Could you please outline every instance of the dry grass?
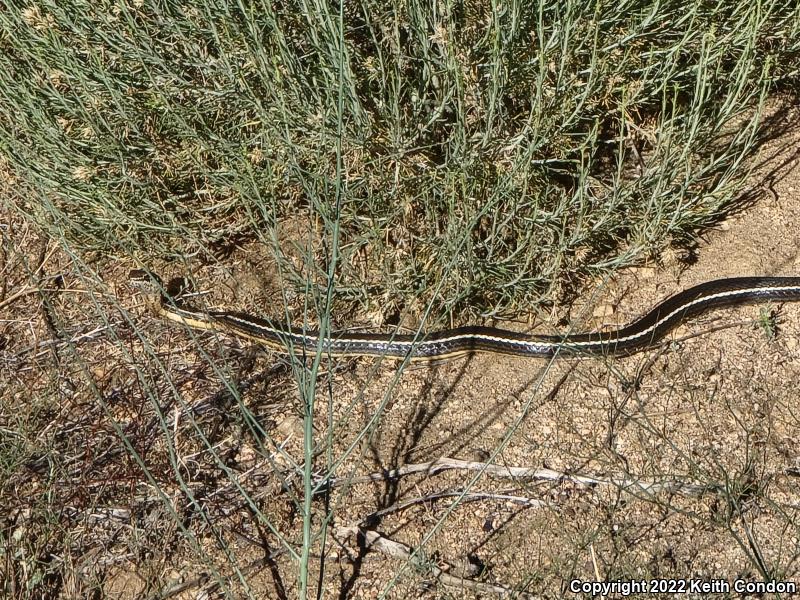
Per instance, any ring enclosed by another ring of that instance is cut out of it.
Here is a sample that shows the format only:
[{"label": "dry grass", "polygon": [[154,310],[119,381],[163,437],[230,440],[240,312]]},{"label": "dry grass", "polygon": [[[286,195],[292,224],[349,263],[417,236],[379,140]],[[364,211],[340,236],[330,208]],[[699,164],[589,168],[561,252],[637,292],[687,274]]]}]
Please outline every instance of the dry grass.
[{"label": "dry grass", "polygon": [[[194,279],[199,306],[222,306],[328,327],[400,328],[489,321],[499,314],[546,322],[538,328],[607,326],[603,314],[625,321],[676,288],[674,273],[692,263],[694,235],[732,209],[760,199],[766,209],[759,230],[745,222],[705,268],[685,274],[708,278],[741,272],[789,272],[798,264],[781,250],[799,247],[792,188],[779,188],[797,140],[780,137],[778,158],[740,195],[754,149],[796,122],[784,107],[762,121],[764,94],[797,82],[798,11],[775,3],[630,5],[550,3],[537,12],[520,3],[398,7],[395,15],[376,3],[315,6],[317,11],[196,3],[180,8],[137,1],[101,11],[81,3],[44,3],[0,13],[0,220],[3,235],[0,316],[0,590],[9,597],[481,597],[490,594],[555,597],[568,593],[570,580],[690,577],[759,580],[798,578],[796,387],[796,307],[727,315],[748,324],[627,360],[545,364],[484,356],[417,371],[386,361],[291,362],[239,340],[155,320],[126,280],[129,269],[141,266]],[[616,272],[649,256],[666,269]]]}]

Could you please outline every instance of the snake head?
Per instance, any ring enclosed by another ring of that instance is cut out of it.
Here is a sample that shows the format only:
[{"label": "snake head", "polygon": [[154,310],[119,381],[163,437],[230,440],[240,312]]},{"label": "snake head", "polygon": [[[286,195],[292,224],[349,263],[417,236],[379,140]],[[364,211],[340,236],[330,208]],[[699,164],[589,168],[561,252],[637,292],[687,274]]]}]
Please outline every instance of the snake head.
[{"label": "snake head", "polygon": [[155,312],[159,312],[162,305],[166,304],[179,305],[183,296],[190,291],[190,286],[187,280],[182,277],[172,278],[165,286],[158,275],[150,271],[143,269],[134,269],[130,271],[128,279],[133,286],[143,291],[148,298],[148,303]]},{"label": "snake head", "polygon": [[130,271],[128,279],[129,283],[144,294],[147,310],[154,315],[158,314],[163,301],[164,294],[164,290],[161,279],[155,274],[149,271],[142,269],[135,269]]},{"label": "snake head", "polygon": [[158,287],[162,287],[162,281],[158,275],[144,269],[134,269],[130,271],[128,281],[137,286],[154,285]]}]

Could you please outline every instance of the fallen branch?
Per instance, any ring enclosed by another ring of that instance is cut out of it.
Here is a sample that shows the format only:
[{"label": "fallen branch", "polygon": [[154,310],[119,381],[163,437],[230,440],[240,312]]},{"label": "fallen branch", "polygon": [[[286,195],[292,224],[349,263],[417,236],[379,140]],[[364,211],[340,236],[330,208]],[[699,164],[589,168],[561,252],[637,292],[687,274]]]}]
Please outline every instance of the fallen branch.
[{"label": "fallen branch", "polygon": [[444,457],[429,462],[409,464],[387,471],[372,473],[364,476],[333,478],[328,481],[329,488],[345,485],[398,479],[404,476],[415,474],[433,475],[443,471],[452,470],[480,471],[496,477],[527,480],[565,481],[587,486],[609,485],[625,490],[639,491],[651,494],[664,493],[679,494],[689,496],[699,496],[715,489],[715,486],[690,483],[678,480],[664,481],[655,481],[641,480],[621,475],[614,475],[603,477],[580,475],[544,468],[506,466],[474,461],[468,461]]}]

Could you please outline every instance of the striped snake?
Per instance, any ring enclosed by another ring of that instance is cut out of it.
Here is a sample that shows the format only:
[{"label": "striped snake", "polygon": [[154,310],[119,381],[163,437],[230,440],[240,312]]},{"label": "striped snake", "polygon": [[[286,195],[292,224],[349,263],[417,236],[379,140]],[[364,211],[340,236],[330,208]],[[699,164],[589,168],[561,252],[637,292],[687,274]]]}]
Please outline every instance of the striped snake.
[{"label": "striped snake", "polygon": [[321,340],[318,332],[304,329],[234,311],[199,311],[185,304],[180,298],[168,293],[156,276],[146,271],[135,270],[131,272],[131,281],[152,283],[159,290],[154,301],[155,310],[165,318],[199,329],[219,331],[251,339],[283,353],[313,355],[319,352],[331,356],[379,356],[405,358],[415,361],[440,361],[477,352],[487,352],[530,357],[628,355],[655,347],[669,331],[690,318],[719,307],[766,301],[800,301],[800,277],[744,277],[713,280],[684,290],[662,301],[644,315],[630,324],[614,330],[562,335],[529,335],[493,327],[471,326],[413,335],[405,334],[334,332]]}]

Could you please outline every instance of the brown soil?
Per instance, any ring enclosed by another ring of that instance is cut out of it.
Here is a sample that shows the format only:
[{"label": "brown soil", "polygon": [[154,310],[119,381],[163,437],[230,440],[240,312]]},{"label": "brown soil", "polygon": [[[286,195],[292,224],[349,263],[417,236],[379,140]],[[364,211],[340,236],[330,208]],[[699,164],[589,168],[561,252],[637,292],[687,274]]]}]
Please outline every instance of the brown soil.
[{"label": "brown soil", "polygon": [[[798,523],[800,459],[797,394],[800,377],[800,303],[730,309],[696,319],[673,334],[676,339],[726,323],[739,324],[628,358],[545,362],[486,355],[399,373],[395,362],[360,359],[323,366],[316,394],[314,442],[331,446],[314,460],[317,474],[334,460],[335,487],[313,500],[315,533],[327,511],[332,515],[324,545],[316,542],[310,583],[324,588],[326,597],[391,598],[486,597],[490,584],[545,597],[569,596],[570,581],[662,579],[800,581]],[[35,573],[70,572],[56,585],[64,595],[82,596],[92,589],[104,597],[133,598],[186,586],[173,597],[196,597],[201,589],[220,595],[219,574],[232,597],[297,597],[297,564],[282,547],[278,533],[296,550],[301,540],[303,406],[291,368],[283,359],[243,341],[208,332],[194,332],[150,317],[126,282],[131,263],[99,268],[103,285],[94,284],[91,265],[84,265],[7,214],[0,333],[3,370],[0,427],[11,462],[3,492],[3,543],[12,561],[0,562],[0,578],[21,586]],[[669,294],[702,281],[738,275],[795,275],[800,273],[800,140],[796,114],[787,116],[783,134],[765,147],[751,189],[755,203],[705,235],[687,266],[686,256],[664,256],[661,265],[627,270],[611,281],[601,281],[572,307],[571,322],[591,327],[626,323]],[[206,302],[258,313],[283,304],[261,253],[250,247],[220,264],[192,270]],[[389,470],[446,458],[458,460],[451,469],[389,477]],[[504,467],[537,469],[539,477],[509,477]],[[411,560],[397,556],[394,541],[418,551]],[[385,538],[367,544],[353,528]],[[464,491],[473,496],[428,497]],[[544,478],[546,468],[564,477]],[[496,466],[484,473],[477,462]]]}]

